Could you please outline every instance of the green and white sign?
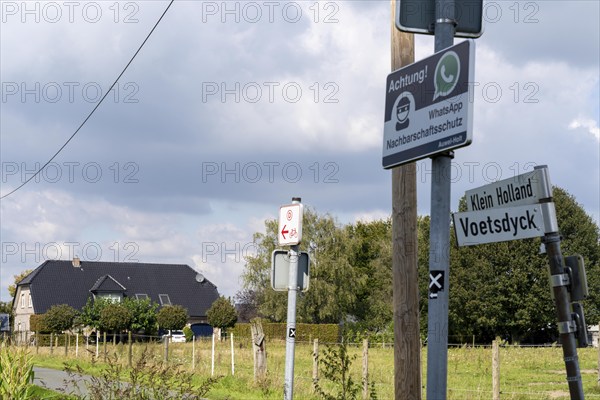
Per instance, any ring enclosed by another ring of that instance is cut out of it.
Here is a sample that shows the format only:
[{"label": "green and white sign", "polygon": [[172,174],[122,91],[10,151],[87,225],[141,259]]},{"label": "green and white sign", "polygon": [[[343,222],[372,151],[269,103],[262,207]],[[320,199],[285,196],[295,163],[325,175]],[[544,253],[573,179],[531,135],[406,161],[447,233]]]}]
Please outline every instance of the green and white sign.
[{"label": "green and white sign", "polygon": [[474,41],[468,40],[457,45],[450,47],[427,58],[393,72],[387,77],[383,145],[383,165],[386,169],[457,148],[469,145],[472,140],[472,127],[473,99],[470,93],[474,79]]}]

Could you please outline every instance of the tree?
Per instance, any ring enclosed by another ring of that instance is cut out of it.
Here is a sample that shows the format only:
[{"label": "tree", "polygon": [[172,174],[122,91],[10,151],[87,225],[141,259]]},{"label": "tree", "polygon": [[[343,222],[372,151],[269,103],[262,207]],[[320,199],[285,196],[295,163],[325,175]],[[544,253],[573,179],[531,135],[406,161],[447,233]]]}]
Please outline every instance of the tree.
[{"label": "tree", "polygon": [[27,269],[20,273],[21,274],[14,275],[14,283],[8,286],[8,291],[10,296],[14,298],[16,294],[16,292],[17,284],[32,272],[32,270],[31,269]]},{"label": "tree", "polygon": [[207,316],[208,322],[211,326],[223,329],[223,330],[230,327],[233,327],[237,321],[237,315],[236,310],[230,299],[226,299],[225,297],[221,296],[213,303],[207,312]]},{"label": "tree", "polygon": [[160,328],[168,330],[180,330],[186,325],[188,317],[187,310],[179,305],[167,305],[169,306],[164,306],[158,311],[157,316],[157,321]]},{"label": "tree", "polygon": [[70,329],[74,326],[74,321],[79,312],[67,304],[53,305],[44,315],[43,320],[43,324],[50,332],[59,333]]},{"label": "tree", "polygon": [[[536,342],[557,340],[555,310],[548,279],[548,256],[539,253],[541,240],[537,238],[457,248],[453,231],[452,234],[449,315],[449,334],[458,336],[458,340],[474,335],[481,341],[489,342],[498,334],[515,342],[528,341]],[[598,228],[575,200],[562,189],[555,187],[553,193],[559,227],[562,238],[561,244],[563,255],[582,254],[586,263],[587,275],[590,279],[590,297],[584,304],[586,317],[591,317],[590,321],[598,320],[599,298],[597,294],[600,287],[597,277],[600,273],[598,262]],[[461,210],[467,208],[463,197],[460,206]]]},{"label": "tree", "polygon": [[122,305],[129,310],[132,315],[131,322],[127,328],[132,330],[134,332],[142,332],[146,334],[154,334],[157,330],[157,310],[159,306],[157,303],[149,301],[151,299],[141,299],[125,298]]},{"label": "tree", "polygon": [[[348,260],[347,251],[349,240],[348,233],[338,225],[331,215],[319,215],[309,208],[305,208],[303,219],[303,238],[299,250],[308,252],[311,258],[310,290],[304,293],[299,293],[297,300],[297,322],[338,323],[346,318],[356,301],[356,290],[367,279],[363,276],[359,276]],[[287,310],[287,293],[273,291],[270,284],[271,264],[271,255],[277,244],[277,233],[278,223],[274,220],[265,220],[265,233],[254,233],[254,240],[257,250],[256,255],[247,257],[243,278],[243,290],[251,290],[256,296],[259,314],[273,321],[280,322],[286,320]]]},{"label": "tree", "polygon": [[113,302],[109,299],[97,298],[96,299],[89,297],[79,316],[78,321],[81,325],[88,326],[95,329],[100,329],[100,318],[102,310],[107,306]]},{"label": "tree", "polygon": [[347,254],[349,262],[356,271],[357,275],[361,277],[356,292],[356,300],[349,313],[362,322],[362,326],[369,332],[382,332],[391,324],[393,316],[393,308],[392,299],[393,295],[392,282],[391,236],[392,232],[391,219],[371,222],[359,222],[345,227],[348,234],[349,241]]},{"label": "tree", "polygon": [[51,333],[50,329],[46,326],[44,318],[46,314],[34,314],[30,315],[30,330],[34,332],[41,333]]},{"label": "tree", "polygon": [[100,313],[99,326],[103,331],[112,331],[119,332],[126,329],[130,326],[133,316],[132,312],[123,305],[119,303],[111,303],[104,306]]}]

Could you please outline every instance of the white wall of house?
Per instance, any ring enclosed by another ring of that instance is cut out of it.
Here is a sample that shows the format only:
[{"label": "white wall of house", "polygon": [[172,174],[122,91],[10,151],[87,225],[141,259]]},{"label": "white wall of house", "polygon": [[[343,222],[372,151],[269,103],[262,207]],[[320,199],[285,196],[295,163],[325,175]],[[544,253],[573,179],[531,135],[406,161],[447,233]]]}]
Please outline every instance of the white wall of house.
[{"label": "white wall of house", "polygon": [[30,290],[28,286],[19,286],[17,290],[13,306],[14,324],[14,332],[28,332],[30,329],[30,316],[35,313]]}]

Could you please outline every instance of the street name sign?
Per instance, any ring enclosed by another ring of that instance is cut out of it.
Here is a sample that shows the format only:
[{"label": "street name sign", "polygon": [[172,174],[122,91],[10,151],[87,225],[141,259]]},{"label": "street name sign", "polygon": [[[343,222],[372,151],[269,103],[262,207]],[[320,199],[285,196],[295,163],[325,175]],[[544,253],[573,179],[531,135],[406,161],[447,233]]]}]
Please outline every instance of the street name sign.
[{"label": "street name sign", "polygon": [[393,72],[387,76],[386,87],[382,164],[387,169],[461,147],[469,145],[472,140],[473,98],[470,94],[474,80],[475,42],[470,39]]},{"label": "street name sign", "polygon": [[[272,254],[271,285],[275,291],[287,291],[289,286],[290,257],[287,250],[274,250]],[[297,277],[297,286],[303,291],[307,291],[309,287],[309,256],[307,252],[300,252],[298,260]]]},{"label": "street name sign", "polygon": [[507,179],[499,181],[467,191],[465,193],[468,211],[480,211],[492,208],[515,206],[539,203],[542,190],[544,169],[534,169],[536,170]]},{"label": "street name sign", "polygon": [[[396,19],[395,23],[397,28],[402,31],[423,34],[434,34],[435,22],[435,12],[436,4],[441,0],[397,0]],[[456,20],[455,37],[477,38],[481,36],[483,32],[483,0],[454,0],[453,6],[454,12],[454,19]]]},{"label": "street name sign", "polygon": [[303,205],[300,203],[295,203],[293,204],[280,206],[278,232],[278,242],[280,246],[289,245],[296,245],[300,243],[302,238]]},{"label": "street name sign", "polygon": [[546,232],[545,222],[541,204],[528,205],[500,208],[492,208],[479,211],[471,211],[452,214],[458,246],[465,246],[530,238],[544,236]]}]

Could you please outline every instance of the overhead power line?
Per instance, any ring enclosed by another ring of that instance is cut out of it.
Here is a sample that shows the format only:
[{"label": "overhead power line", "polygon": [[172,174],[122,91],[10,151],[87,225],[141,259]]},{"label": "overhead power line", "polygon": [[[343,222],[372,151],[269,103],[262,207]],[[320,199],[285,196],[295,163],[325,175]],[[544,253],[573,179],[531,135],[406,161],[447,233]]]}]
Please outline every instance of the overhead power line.
[{"label": "overhead power line", "polygon": [[74,132],[58,150],[54,154],[48,161],[31,176],[17,187],[8,193],[0,197],[1,200],[11,195],[20,189],[42,172],[46,166],[48,166],[61,152],[77,134],[92,116],[115,86],[142,49],[169,9],[175,0],[171,0],[159,18],[138,48],[129,61],[100,100]]}]

